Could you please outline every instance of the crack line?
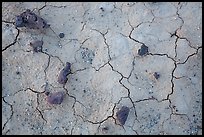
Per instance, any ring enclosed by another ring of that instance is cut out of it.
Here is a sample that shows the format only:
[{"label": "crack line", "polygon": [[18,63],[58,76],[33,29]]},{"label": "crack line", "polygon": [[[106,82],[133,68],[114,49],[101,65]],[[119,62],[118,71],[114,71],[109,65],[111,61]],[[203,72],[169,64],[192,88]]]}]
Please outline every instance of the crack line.
[{"label": "crack line", "polygon": [[14,109],[13,111],[13,106],[6,101],[4,97],[2,97],[4,103],[5,103],[10,106],[11,111],[11,115],[10,116],[3,125],[2,130],[2,132],[5,128],[7,124],[11,119],[13,117]]},{"label": "crack line", "polygon": [[13,45],[17,42],[17,39],[20,33],[20,30],[16,27],[15,27],[17,30],[17,34],[14,40],[14,42],[13,42],[7,46],[1,51],[3,52],[4,51]]},{"label": "crack line", "polygon": [[198,48],[195,53],[192,54],[188,56],[184,62],[180,62],[176,64],[185,64],[188,60],[189,58],[197,54],[198,54],[198,50],[201,49],[202,49],[202,47],[198,47]]},{"label": "crack line", "polygon": [[137,119],[137,115],[135,106],[133,101],[131,97],[130,96],[130,92],[129,88],[128,88],[121,82],[123,78],[126,78],[127,80],[127,77],[123,76],[122,73],[121,73],[113,68],[113,67],[110,62],[107,63],[111,66],[112,70],[113,71],[118,73],[119,75],[120,73],[121,79],[119,81],[120,84],[126,89],[128,93],[128,97],[132,104],[134,109],[134,112]]}]

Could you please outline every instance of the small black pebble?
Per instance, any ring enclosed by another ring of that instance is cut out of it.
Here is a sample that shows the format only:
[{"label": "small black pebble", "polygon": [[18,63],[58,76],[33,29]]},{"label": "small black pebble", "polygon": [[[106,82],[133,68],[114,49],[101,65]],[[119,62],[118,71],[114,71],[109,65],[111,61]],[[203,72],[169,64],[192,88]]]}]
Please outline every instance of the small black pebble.
[{"label": "small black pebble", "polygon": [[141,56],[146,55],[148,52],[148,47],[143,44],[139,50],[138,49],[138,54]]},{"label": "small black pebble", "polygon": [[104,11],[103,7],[100,7],[101,10]]},{"label": "small black pebble", "polygon": [[51,93],[47,91],[45,93],[46,97],[47,96]]},{"label": "small black pebble", "polygon": [[154,72],[154,76],[157,80],[160,76],[161,75],[157,72]]},{"label": "small black pebble", "polygon": [[18,75],[21,73],[18,71],[15,73]]},{"label": "small black pebble", "polygon": [[64,33],[60,33],[59,36],[61,38],[65,37],[64,36]]}]

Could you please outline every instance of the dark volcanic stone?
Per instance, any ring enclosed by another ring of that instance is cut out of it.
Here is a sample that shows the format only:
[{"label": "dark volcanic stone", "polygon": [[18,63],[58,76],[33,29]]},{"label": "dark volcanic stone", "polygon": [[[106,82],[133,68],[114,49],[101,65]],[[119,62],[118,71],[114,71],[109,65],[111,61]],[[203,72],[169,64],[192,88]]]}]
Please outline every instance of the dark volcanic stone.
[{"label": "dark volcanic stone", "polygon": [[61,38],[63,38],[65,36],[64,33],[60,33],[59,36]]},{"label": "dark volcanic stone", "polygon": [[148,47],[143,44],[139,50],[138,49],[138,54],[141,56],[143,56],[147,54],[148,52]]},{"label": "dark volcanic stone", "polygon": [[15,73],[18,75],[21,73],[18,71]]},{"label": "dark volcanic stone", "polygon": [[124,106],[122,106],[122,107],[116,114],[116,116],[121,125],[124,125],[127,119],[130,109],[128,107]]}]

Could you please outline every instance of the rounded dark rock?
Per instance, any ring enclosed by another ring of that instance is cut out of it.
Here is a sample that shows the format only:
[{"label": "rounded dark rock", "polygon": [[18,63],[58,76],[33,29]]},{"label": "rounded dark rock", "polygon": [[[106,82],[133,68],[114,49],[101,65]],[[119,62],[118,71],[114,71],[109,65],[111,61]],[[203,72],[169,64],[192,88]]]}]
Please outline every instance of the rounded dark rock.
[{"label": "rounded dark rock", "polygon": [[16,15],[15,22],[15,26],[18,27],[25,27],[31,29],[38,29],[42,30],[49,27],[51,25],[47,24],[47,23],[44,19],[40,17],[30,10],[28,8],[26,11],[17,16]]},{"label": "rounded dark rock", "polygon": [[64,33],[60,33],[59,36],[60,38],[64,38],[65,34],[64,36]]},{"label": "rounded dark rock", "polygon": [[157,79],[161,76],[160,75],[158,72],[153,72],[155,73],[153,74],[156,79]]},{"label": "rounded dark rock", "polygon": [[101,11],[104,11],[104,8],[102,7],[100,7]]}]

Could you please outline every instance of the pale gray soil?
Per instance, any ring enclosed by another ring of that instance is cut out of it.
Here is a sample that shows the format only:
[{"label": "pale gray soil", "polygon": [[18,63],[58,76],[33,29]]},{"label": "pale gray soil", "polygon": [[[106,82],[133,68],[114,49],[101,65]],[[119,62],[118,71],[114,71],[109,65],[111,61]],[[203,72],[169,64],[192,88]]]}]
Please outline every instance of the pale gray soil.
[{"label": "pale gray soil", "polygon": [[[190,3],[186,2],[176,3],[137,3],[107,3],[103,2],[95,3],[67,3],[37,2],[33,3],[21,2],[4,2],[2,5],[2,134],[53,134],[57,135],[72,134],[124,134],[122,135],[135,134],[141,135],[148,134],[165,134],[169,135],[182,134],[192,135],[202,134],[202,38],[202,3]],[[13,23],[15,20],[15,16],[20,14],[27,9],[29,9],[47,21],[52,26],[44,31],[35,30],[24,28],[16,28]],[[45,90],[53,93],[59,91],[65,92],[65,96],[61,105],[49,105],[46,99]],[[60,70],[64,68],[67,61],[71,63],[71,73],[65,86],[57,82],[58,77]],[[122,126],[117,122],[116,113],[123,105],[131,108],[126,123]],[[34,40],[43,40],[43,52],[34,53],[28,44]],[[140,49],[142,45],[148,46],[148,52],[146,53]],[[158,80],[153,76],[156,71],[159,75]],[[59,38],[59,33],[65,33],[64,38]],[[139,56],[139,50],[142,52],[143,56]]]}]

